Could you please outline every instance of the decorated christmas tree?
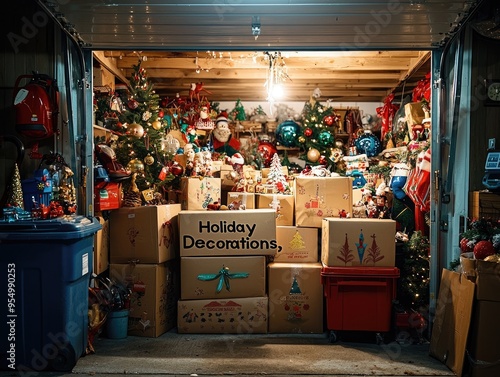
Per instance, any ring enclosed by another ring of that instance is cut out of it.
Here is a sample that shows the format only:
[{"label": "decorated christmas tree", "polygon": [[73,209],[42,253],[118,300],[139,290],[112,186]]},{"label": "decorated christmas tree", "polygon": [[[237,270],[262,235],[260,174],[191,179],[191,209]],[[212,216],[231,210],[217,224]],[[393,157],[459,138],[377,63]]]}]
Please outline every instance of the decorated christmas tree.
[{"label": "decorated christmas tree", "polygon": [[163,111],[159,105],[160,99],[153,89],[153,85],[149,82],[146,71],[141,65],[141,59],[138,64],[133,66],[134,71],[130,79],[130,95],[127,105],[127,110],[120,114],[120,121],[123,126],[123,131],[116,142],[115,149],[117,160],[134,175],[134,185],[129,181],[124,182],[124,191],[130,190],[141,194],[143,200],[147,202],[153,198],[157,192],[162,192],[161,187],[173,180],[174,176],[163,168],[169,164],[173,156],[165,150],[165,127],[166,123],[163,118]]},{"label": "decorated christmas tree", "polygon": [[302,123],[300,133],[297,140],[300,146],[304,149],[304,154],[300,157],[307,163],[313,165],[319,164],[322,165],[333,165],[332,156],[332,152],[335,146],[335,138],[336,128],[338,124],[339,118],[335,111],[332,107],[323,105],[316,98],[313,97],[305,103],[302,113]]},{"label": "decorated christmas tree", "polygon": [[246,114],[245,109],[240,99],[237,99],[235,106],[231,112],[230,117],[232,120],[237,121],[245,121],[246,119]]}]

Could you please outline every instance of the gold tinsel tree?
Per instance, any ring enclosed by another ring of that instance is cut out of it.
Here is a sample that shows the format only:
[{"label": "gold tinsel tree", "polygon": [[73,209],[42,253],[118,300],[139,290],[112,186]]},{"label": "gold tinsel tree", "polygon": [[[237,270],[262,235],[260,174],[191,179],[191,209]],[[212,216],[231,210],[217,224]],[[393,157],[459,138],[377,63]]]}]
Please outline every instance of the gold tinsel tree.
[{"label": "gold tinsel tree", "polygon": [[7,188],[8,195],[6,205],[13,207],[18,207],[24,209],[23,196],[21,181],[19,169],[17,163],[14,166],[14,170],[13,174],[12,179]]}]

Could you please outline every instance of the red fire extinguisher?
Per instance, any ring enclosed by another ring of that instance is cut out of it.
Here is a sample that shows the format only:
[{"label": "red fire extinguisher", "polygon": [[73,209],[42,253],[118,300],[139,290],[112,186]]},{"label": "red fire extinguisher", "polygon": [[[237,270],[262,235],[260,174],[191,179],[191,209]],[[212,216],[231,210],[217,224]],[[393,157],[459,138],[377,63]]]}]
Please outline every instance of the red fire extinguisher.
[{"label": "red fire extinguisher", "polygon": [[[16,115],[16,131],[27,137],[37,139],[44,139],[52,136],[57,130],[57,120],[59,109],[59,93],[55,80],[47,75],[33,72],[33,75],[22,75],[17,78],[14,89],[14,104]],[[24,87],[20,88],[19,85],[22,79],[31,79]]]}]

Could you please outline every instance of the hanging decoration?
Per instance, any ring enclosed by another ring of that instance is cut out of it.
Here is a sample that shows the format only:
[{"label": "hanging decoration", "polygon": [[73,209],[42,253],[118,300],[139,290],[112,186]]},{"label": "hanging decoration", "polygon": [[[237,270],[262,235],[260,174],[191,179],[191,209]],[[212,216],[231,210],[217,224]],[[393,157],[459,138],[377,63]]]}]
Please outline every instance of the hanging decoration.
[{"label": "hanging decoration", "polygon": [[376,108],[377,115],[382,121],[381,130],[381,134],[380,139],[384,140],[385,134],[389,131],[392,126],[394,117],[396,113],[400,106],[392,103],[394,99],[395,95],[392,93],[384,99],[384,105],[380,107]]},{"label": "hanging decoration", "polygon": [[265,85],[267,92],[266,98],[270,105],[270,111],[272,115],[272,104],[283,95],[283,85],[286,80],[290,80],[290,77],[288,75],[286,66],[285,61],[280,52],[274,52],[274,55],[268,52],[264,52],[265,56],[269,61],[269,68],[267,74],[267,79]]}]

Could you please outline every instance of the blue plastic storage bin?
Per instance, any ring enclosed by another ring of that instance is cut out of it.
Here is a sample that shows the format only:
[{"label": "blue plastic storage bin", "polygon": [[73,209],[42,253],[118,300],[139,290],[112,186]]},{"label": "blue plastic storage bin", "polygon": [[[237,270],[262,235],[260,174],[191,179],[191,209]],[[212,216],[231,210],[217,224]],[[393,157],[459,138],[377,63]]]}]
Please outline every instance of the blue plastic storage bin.
[{"label": "blue plastic storage bin", "polygon": [[0,339],[0,368],[4,370],[27,372],[47,370],[66,371],[72,370],[78,360],[86,351],[88,327],[88,290],[92,267],[92,257],[95,232],[101,229],[101,224],[94,218],[90,219],[82,216],[75,216],[61,219],[45,220],[26,220],[9,223],[0,221],[0,263],[1,275],[6,283],[1,285],[2,317]]}]

